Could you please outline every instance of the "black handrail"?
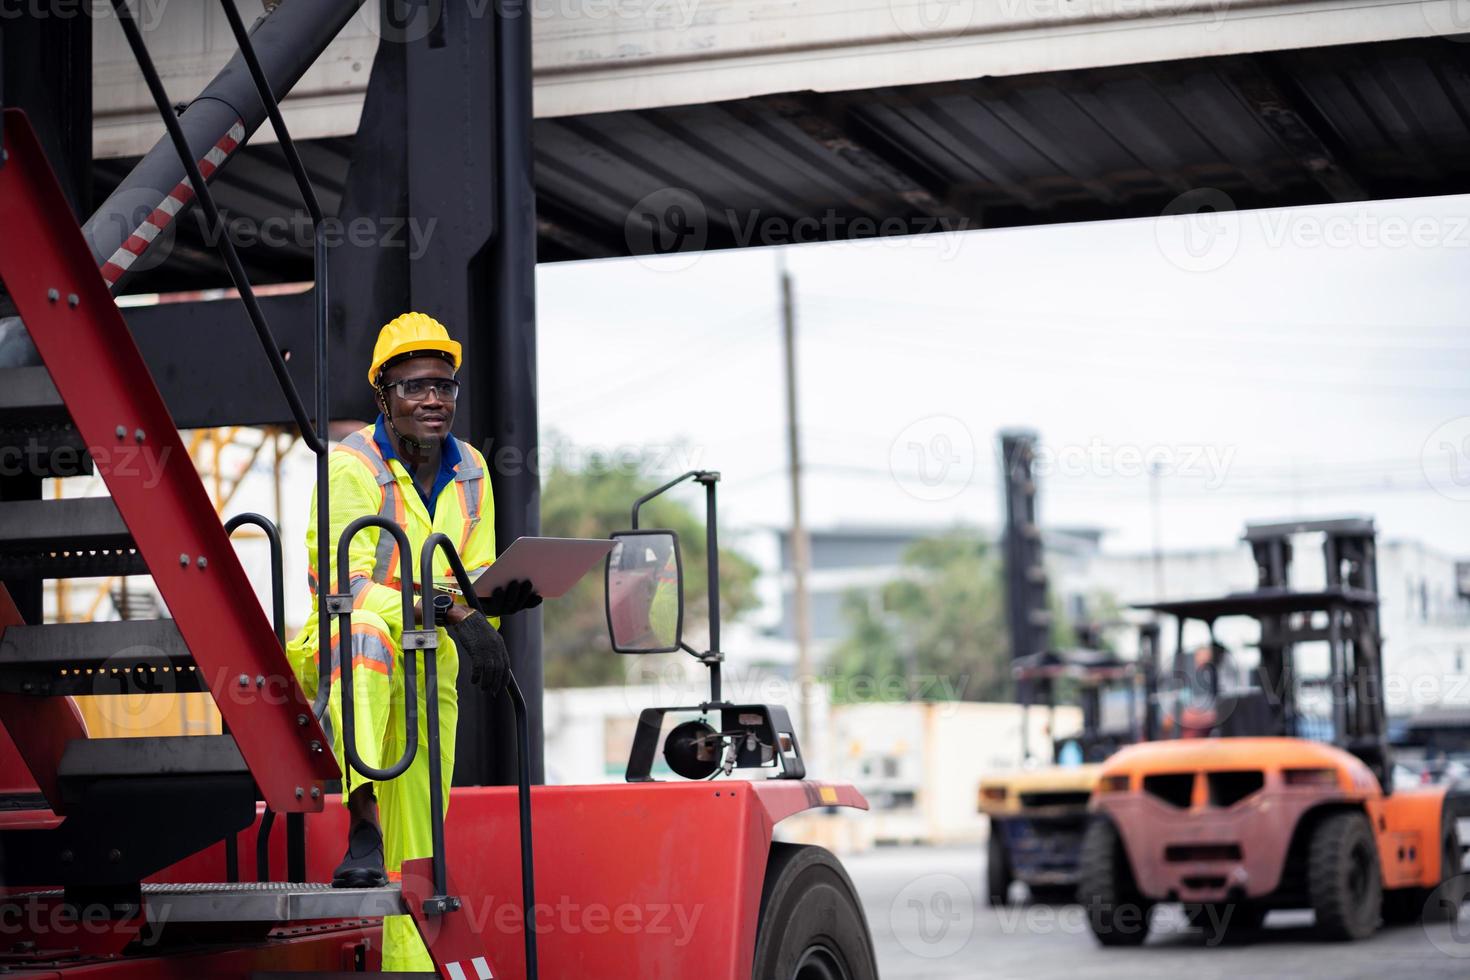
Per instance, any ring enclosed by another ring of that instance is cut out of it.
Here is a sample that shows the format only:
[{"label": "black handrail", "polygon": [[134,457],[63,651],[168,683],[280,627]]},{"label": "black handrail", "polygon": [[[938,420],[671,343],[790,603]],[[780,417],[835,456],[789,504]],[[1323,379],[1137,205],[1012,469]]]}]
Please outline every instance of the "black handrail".
[{"label": "black handrail", "polygon": [[270,839],[275,819],[275,812],[267,807],[264,813],[257,833],[256,844],[256,869],[257,881],[262,882],[271,881],[270,864]]},{"label": "black handrail", "polygon": [[[228,520],[223,527],[230,537],[242,526],[250,525],[258,528],[264,532],[269,542],[272,598],[272,621],[278,640],[284,648],[286,642],[285,627],[282,540],[277,525],[262,515],[255,513],[242,513]],[[257,881],[270,881],[268,846],[269,836],[276,814],[267,807],[258,832],[256,862]],[[226,841],[228,878],[231,882],[239,881],[238,846],[235,836],[231,835]],[[288,817],[288,839],[294,827]],[[222,731],[227,734],[229,728],[222,724]]]},{"label": "black handrail", "polygon": [[[352,678],[352,657],[350,648],[352,607],[349,562],[349,548],[354,537],[367,527],[378,527],[380,533],[391,533],[397,542],[400,559],[400,588],[404,629],[409,631],[414,621],[413,577],[411,562],[411,545],[405,531],[395,521],[371,513],[356,519],[344,530],[338,544],[338,596],[345,605],[338,613],[338,658],[341,674],[341,725],[344,756],[351,767],[369,779],[382,782],[396,778],[408,769],[418,748],[416,648],[404,643],[405,747],[402,756],[388,768],[375,768],[364,763],[356,749]],[[317,699],[323,702],[329,696],[331,683],[328,657],[319,656],[319,683]],[[433,674],[427,667],[434,661],[431,655],[426,663],[426,696],[430,705],[436,704],[437,698]],[[330,647],[330,620],[327,620],[327,642]]]},{"label": "black handrail", "polygon": [[[533,914],[535,903],[530,781],[530,748],[528,715],[523,695],[512,672],[506,686],[515,717],[517,738],[517,777],[526,973],[527,980],[538,980],[538,955]],[[444,896],[447,886],[443,840],[443,816],[438,752],[437,707],[431,703],[429,709],[430,766],[435,896]],[[443,552],[466,602],[483,615],[483,605],[452,541],[446,534],[436,532],[425,541],[421,554],[420,569],[423,592],[428,597],[434,581],[433,559],[436,552]],[[433,603],[422,602],[425,630],[435,630]],[[426,663],[426,679],[435,657],[431,654]]]},{"label": "black handrail", "polygon": [[228,520],[223,527],[228,535],[232,535],[242,526],[249,525],[257,527],[264,532],[269,542],[272,592],[272,619],[277,636],[283,647],[286,643],[285,626],[283,571],[283,548],[279,530],[275,523],[262,515],[255,513],[242,513]]}]

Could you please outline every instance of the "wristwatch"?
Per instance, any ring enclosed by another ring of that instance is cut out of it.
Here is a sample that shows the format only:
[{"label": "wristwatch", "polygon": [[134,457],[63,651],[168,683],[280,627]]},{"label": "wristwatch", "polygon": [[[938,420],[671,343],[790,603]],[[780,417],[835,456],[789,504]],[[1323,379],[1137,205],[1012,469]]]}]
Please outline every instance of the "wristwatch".
[{"label": "wristwatch", "polygon": [[447,624],[447,616],[454,603],[453,595],[437,590],[433,593],[432,600],[436,624]]}]

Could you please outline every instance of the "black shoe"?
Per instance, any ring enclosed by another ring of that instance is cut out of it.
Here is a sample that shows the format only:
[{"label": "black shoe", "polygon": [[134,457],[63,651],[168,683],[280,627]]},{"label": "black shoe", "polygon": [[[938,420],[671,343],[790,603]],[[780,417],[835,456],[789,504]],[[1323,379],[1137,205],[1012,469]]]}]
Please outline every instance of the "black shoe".
[{"label": "black shoe", "polygon": [[387,882],[384,860],[383,841],[380,829],[364,820],[351,832],[348,849],[343,861],[335,871],[332,882],[333,888],[371,888],[384,886]]}]

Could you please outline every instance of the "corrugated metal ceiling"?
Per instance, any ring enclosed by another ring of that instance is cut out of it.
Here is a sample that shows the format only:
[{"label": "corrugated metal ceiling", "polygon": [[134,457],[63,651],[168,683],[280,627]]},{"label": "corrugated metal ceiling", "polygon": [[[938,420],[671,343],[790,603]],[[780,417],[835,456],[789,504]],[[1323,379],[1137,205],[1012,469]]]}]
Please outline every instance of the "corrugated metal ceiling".
[{"label": "corrugated metal ceiling", "polygon": [[[798,93],[695,106],[537,120],[535,134],[541,261],[705,247],[714,248],[967,227],[982,228],[1155,215],[1197,203],[1181,194],[1210,190],[1203,203],[1249,208],[1470,192],[1470,44],[1436,38],[817,95]],[[217,178],[219,199],[230,212],[258,219],[296,209],[295,191],[276,147],[244,150]],[[131,282],[130,291],[182,289],[226,284],[215,256],[187,225],[167,263]],[[351,159],[351,138],[303,143],[303,154],[328,207],[336,206]],[[310,279],[308,247],[243,249],[256,282]],[[132,162],[97,162],[97,194],[106,194]]]}]

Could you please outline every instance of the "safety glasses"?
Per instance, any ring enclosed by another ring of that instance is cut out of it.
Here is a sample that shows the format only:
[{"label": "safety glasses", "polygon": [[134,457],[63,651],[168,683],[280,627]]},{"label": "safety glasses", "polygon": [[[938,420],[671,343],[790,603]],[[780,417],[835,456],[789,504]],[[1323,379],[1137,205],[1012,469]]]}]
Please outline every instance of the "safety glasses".
[{"label": "safety glasses", "polygon": [[385,393],[390,390],[395,390],[399,397],[405,401],[416,402],[427,400],[432,392],[442,401],[455,402],[461,384],[457,380],[438,378],[414,378],[383,384],[382,389]]}]

